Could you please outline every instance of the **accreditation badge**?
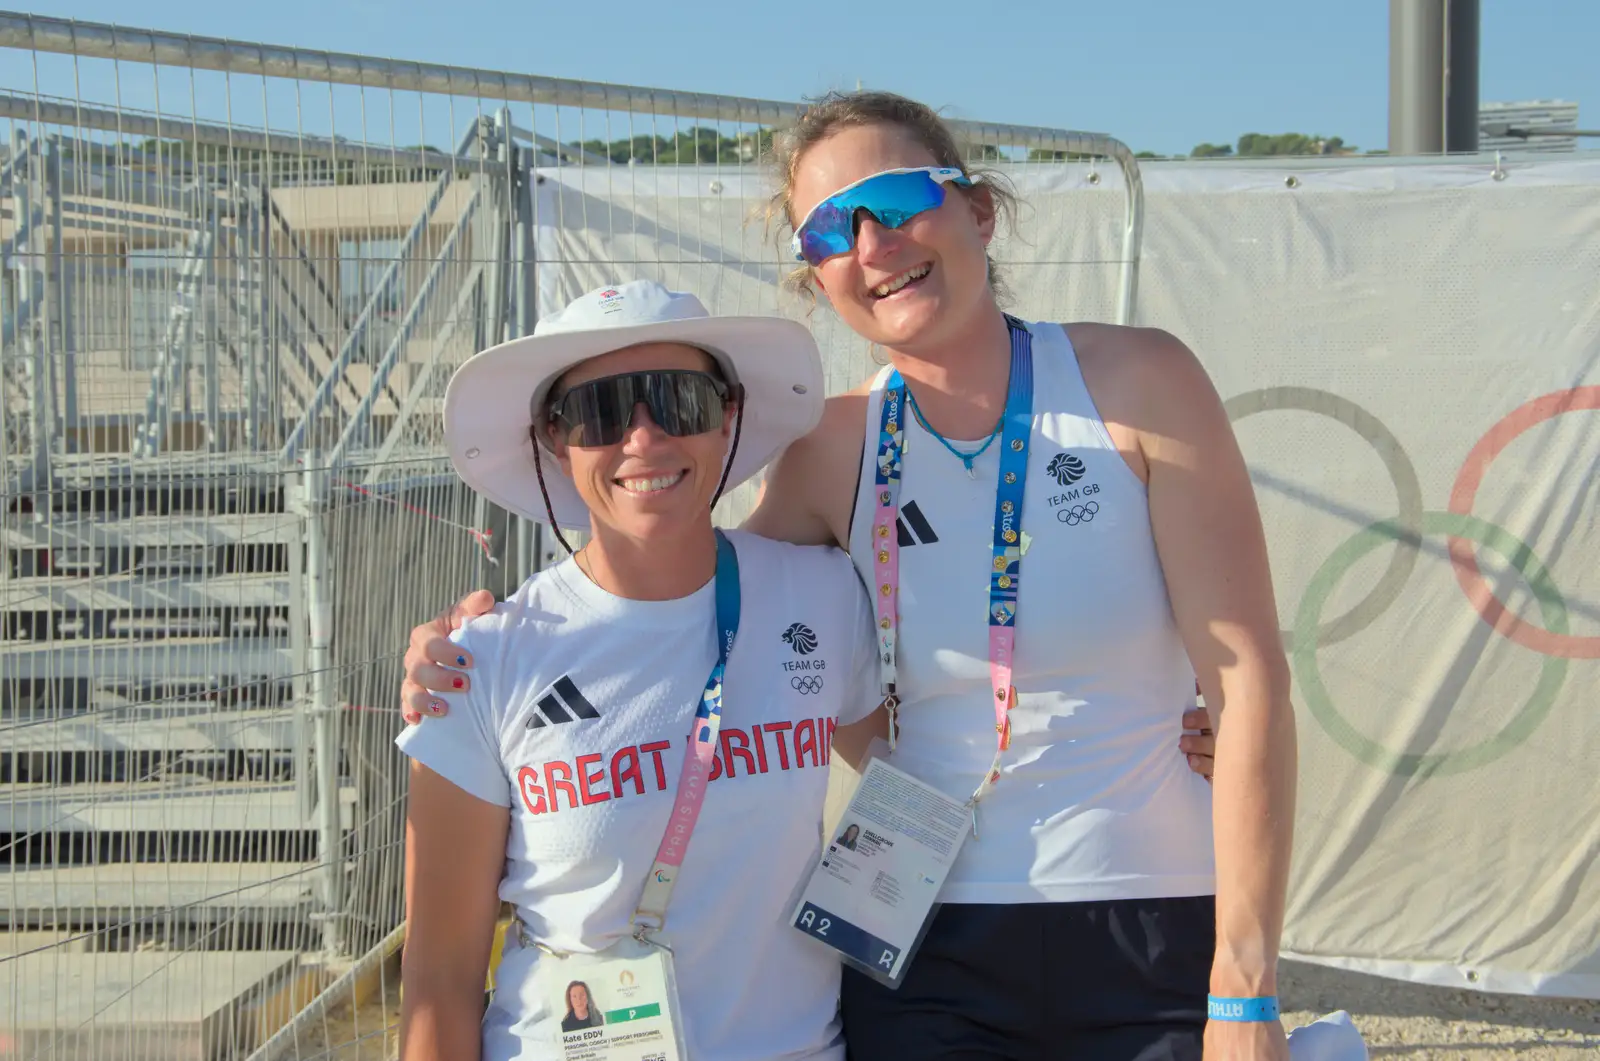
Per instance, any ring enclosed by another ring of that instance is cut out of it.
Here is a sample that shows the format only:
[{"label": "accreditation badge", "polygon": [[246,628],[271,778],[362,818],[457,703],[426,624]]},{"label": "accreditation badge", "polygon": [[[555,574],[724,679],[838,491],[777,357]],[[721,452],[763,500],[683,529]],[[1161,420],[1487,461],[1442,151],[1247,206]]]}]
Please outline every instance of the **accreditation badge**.
[{"label": "accreditation badge", "polygon": [[938,894],[968,834],[971,813],[965,801],[952,798],[879,758],[871,759],[850,802],[790,914],[790,926],[835,951],[842,961],[891,988],[898,988],[931,919]]},{"label": "accreditation badge", "polygon": [[629,937],[599,953],[558,955],[542,950],[534,969],[535,989],[557,1025],[561,1061],[688,1061],[671,952],[662,946]]}]

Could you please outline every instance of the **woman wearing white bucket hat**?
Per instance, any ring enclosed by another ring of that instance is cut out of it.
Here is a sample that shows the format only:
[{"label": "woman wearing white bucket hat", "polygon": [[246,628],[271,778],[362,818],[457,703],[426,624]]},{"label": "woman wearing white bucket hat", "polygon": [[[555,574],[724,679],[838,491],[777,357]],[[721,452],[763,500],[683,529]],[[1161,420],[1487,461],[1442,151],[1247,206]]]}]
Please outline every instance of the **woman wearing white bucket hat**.
[{"label": "woman wearing white bucket hat", "polygon": [[[724,488],[744,481],[819,421],[824,396],[819,353],[806,328],[774,317],[710,318],[696,298],[641,281],[590,292],[522,338],[476,355],[453,376],[445,400],[446,441],[457,471],[471,487],[515,514],[592,534],[572,559],[536,574],[491,613],[466,623],[452,639],[478,660],[479,680],[451,714],[407,729],[396,742],[413,761],[406,855],[408,934],[403,961],[402,1061],[586,1057],[840,1060],[839,963],[783,923],[787,897],[822,848],[821,817],[833,741],[876,706],[871,609],[851,562],[838,548],[802,547],[713,528],[709,511]],[[487,1015],[480,988],[502,899],[517,910]]]}]

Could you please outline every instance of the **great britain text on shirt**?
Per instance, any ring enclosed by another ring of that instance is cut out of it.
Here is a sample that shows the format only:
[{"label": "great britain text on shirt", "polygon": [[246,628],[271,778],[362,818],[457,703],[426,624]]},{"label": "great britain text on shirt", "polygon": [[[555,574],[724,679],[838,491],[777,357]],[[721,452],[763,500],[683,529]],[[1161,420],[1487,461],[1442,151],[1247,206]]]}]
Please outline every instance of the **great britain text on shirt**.
[{"label": "great britain text on shirt", "polygon": [[[531,815],[553,814],[649,792],[667,792],[669,785],[668,770],[673,743],[665,739],[623,747],[611,752],[599,752],[519,766],[514,774],[524,809]],[[720,734],[720,748],[713,761],[708,780],[810,768],[825,768],[829,761],[836,718],[818,718],[756,724],[746,728],[724,727]]]}]

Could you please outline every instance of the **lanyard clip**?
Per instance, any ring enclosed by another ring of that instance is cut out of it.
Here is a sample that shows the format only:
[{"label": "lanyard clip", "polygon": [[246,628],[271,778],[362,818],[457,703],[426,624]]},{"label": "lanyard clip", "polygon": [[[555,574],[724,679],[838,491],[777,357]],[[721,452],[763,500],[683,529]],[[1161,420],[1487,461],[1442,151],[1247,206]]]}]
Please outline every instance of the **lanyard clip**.
[{"label": "lanyard clip", "polygon": [[975,797],[968,801],[966,805],[969,812],[971,833],[974,840],[979,840],[978,819],[977,811],[978,809],[978,801]]},{"label": "lanyard clip", "polygon": [[551,947],[542,941],[534,940],[519,915],[512,919],[512,927],[515,932],[518,944],[525,949],[535,949],[553,958],[564,959],[571,955],[567,952],[559,951]]},{"label": "lanyard clip", "polygon": [[886,712],[888,724],[888,741],[891,752],[895,749],[897,741],[898,725],[898,710],[899,700],[892,687],[880,705]]},{"label": "lanyard clip", "polygon": [[652,934],[661,930],[662,926],[659,922],[653,925],[640,923],[636,920],[632,934],[634,939],[639,942],[665,951],[669,954],[673,953],[670,946],[654,938]]}]

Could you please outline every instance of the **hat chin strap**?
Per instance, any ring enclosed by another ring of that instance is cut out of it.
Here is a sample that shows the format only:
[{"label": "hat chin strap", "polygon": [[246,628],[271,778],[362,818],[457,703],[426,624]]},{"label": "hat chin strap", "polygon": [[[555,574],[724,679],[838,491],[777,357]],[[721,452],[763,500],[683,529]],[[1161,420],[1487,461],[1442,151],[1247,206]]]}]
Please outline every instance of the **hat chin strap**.
[{"label": "hat chin strap", "polygon": [[745,391],[741,384],[733,384],[731,390],[738,403],[733,436],[728,456],[716,491],[709,506],[714,509],[722,495],[731,470],[732,464],[736,456],[742,427],[742,417],[745,400]]},{"label": "hat chin strap", "polygon": [[[543,474],[540,452],[541,447],[536,428],[531,428],[530,437],[533,446],[536,475],[549,520],[549,524],[558,541],[571,556],[576,554],[562,533],[555,515]],[[713,510],[723,494],[736,455],[742,429],[744,390],[742,386],[735,384],[734,393],[738,403],[731,446],[716,490],[709,504]]]},{"label": "hat chin strap", "polygon": [[576,553],[563,535],[555,516],[543,474],[540,453],[542,447],[537,436],[537,426],[530,431],[533,447],[536,475],[549,519],[549,524],[558,541],[571,556]]}]

